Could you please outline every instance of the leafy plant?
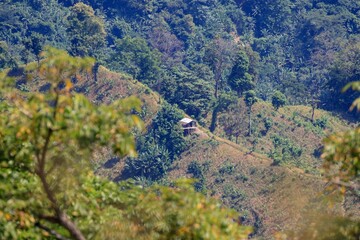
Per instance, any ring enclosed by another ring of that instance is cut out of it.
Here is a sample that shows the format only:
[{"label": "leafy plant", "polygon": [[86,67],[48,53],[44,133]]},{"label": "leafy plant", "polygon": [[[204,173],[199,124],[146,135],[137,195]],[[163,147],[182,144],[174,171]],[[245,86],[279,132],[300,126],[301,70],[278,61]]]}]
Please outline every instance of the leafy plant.
[{"label": "leafy plant", "polygon": [[233,220],[239,215],[234,211],[222,208],[220,203],[195,192],[188,181],[178,181],[173,188],[156,186],[147,189],[125,182],[117,184],[93,175],[89,164],[92,151],[101,146],[109,146],[119,155],[136,156],[134,137],[130,130],[134,127],[141,128],[142,123],[137,116],[132,114],[133,108],[140,112],[140,102],[134,98],[118,100],[109,105],[94,106],[83,96],[72,92],[71,76],[85,74],[94,62],[92,59],[71,57],[64,51],[49,48],[42,55],[39,67],[35,64],[28,67],[29,81],[38,78],[51,84],[49,90],[43,93],[33,92],[26,93],[17,91],[13,80],[6,77],[6,72],[0,74],[1,81],[0,128],[0,239],[65,239],[71,237],[75,239],[240,239],[246,239],[251,228],[241,226]]}]

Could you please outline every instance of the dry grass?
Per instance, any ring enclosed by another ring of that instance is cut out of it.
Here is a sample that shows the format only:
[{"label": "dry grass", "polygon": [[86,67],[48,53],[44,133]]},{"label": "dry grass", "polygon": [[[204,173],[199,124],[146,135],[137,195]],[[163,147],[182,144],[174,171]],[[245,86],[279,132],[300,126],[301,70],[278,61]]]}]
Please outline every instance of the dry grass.
[{"label": "dry grass", "polygon": [[[305,150],[301,160],[313,164],[314,160],[313,153],[314,149],[320,146],[322,137],[333,131],[348,129],[348,124],[324,111],[316,110],[315,119],[324,116],[329,117],[328,128],[322,133],[315,132],[305,126],[299,126],[299,121],[307,123],[311,108],[300,106],[284,107],[275,112],[269,103],[257,103],[253,108],[254,121],[259,131],[263,128],[263,117],[271,118],[275,124],[266,135],[261,138],[254,152],[250,150],[251,142],[245,137],[240,138],[240,145],[218,136],[225,136],[221,124],[213,136],[208,130],[200,127],[192,145],[174,165],[168,179],[175,179],[181,177],[192,177],[187,172],[188,165],[193,161],[201,163],[209,163],[209,169],[205,174],[207,193],[212,196],[218,198],[228,205],[233,207],[243,213],[245,224],[255,225],[257,234],[270,238],[275,232],[286,229],[294,228],[302,219],[304,211],[310,206],[316,208],[322,206],[320,201],[325,184],[320,177],[304,173],[303,170],[295,167],[271,166],[273,161],[264,154],[272,149],[271,135],[280,134],[297,143]],[[84,76],[85,81],[78,85],[79,89],[95,103],[109,103],[116,99],[135,95],[143,102],[146,113],[143,117],[146,124],[150,124],[152,119],[157,113],[161,99],[159,95],[150,90],[144,85],[124,74],[115,73],[101,67],[98,74],[99,82],[94,82],[93,76]],[[120,160],[113,157],[108,149],[100,149],[94,153],[94,163],[97,167],[96,173],[111,179],[118,179],[124,167],[124,159]],[[359,205],[349,198],[344,206],[338,211],[359,214]],[[244,194],[242,199],[232,199],[224,195],[225,186],[230,186]],[[234,166],[234,171],[229,174],[220,174],[219,170],[227,164]],[[291,117],[296,113],[295,120]],[[227,113],[221,113],[219,117]],[[313,166],[319,166],[318,162]],[[40,87],[39,83],[35,87]],[[257,117],[260,113],[262,117]]]}]

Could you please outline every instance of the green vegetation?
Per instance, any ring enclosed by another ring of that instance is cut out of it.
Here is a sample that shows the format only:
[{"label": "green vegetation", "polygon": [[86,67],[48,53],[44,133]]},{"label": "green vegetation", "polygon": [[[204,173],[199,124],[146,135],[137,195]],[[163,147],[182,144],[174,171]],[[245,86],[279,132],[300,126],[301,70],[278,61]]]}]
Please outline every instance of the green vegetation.
[{"label": "green vegetation", "polygon": [[272,105],[276,108],[274,109],[278,110],[280,106],[281,107],[285,105],[286,103],[286,96],[279,91],[276,91],[272,97]]},{"label": "green vegetation", "polygon": [[182,117],[182,113],[174,107],[168,104],[164,104],[153,121],[146,134],[146,135],[138,137],[137,142],[137,150],[140,155],[136,158],[128,158],[126,162],[125,172],[124,175],[128,177],[145,177],[152,181],[160,179],[164,177],[172,164],[185,149],[188,144],[183,136],[183,132],[178,123]]},{"label": "green vegetation", "polygon": [[[335,133],[324,140],[324,149],[322,157],[325,161],[324,166],[327,178],[333,183],[340,186],[344,190],[349,189],[355,192],[359,197],[359,189],[360,161],[359,162],[360,151],[359,147],[360,143],[360,127],[345,132]],[[351,87],[355,90],[360,91],[360,81],[356,82],[352,82],[343,89],[346,90]],[[360,98],[357,98],[353,103],[352,107],[360,109],[359,106]]]},{"label": "green vegetation", "polygon": [[[65,51],[48,48],[41,57],[40,65],[30,64],[26,69],[30,81],[43,81],[49,84],[48,90],[42,93],[34,92],[22,92],[15,89],[16,81],[7,77],[8,72],[1,73],[1,98],[0,143],[0,238],[5,239],[62,239],[71,237],[75,239],[192,239],[245,239],[250,232],[249,228],[241,226],[233,220],[238,216],[236,212],[221,207],[219,203],[195,192],[188,182],[177,182],[173,188],[154,186],[145,190],[130,183],[116,184],[92,175],[89,160],[92,152],[98,147],[109,146],[115,154],[135,156],[134,137],[131,131],[134,127],[141,128],[143,123],[136,115],[132,114],[132,110],[140,111],[140,101],[134,97],[115,101],[111,104],[95,106],[84,96],[73,92],[72,77],[89,73],[94,62],[91,58],[70,57]],[[173,148],[177,146],[173,132],[159,131],[166,129],[159,120],[154,122],[153,128],[168,136],[172,143],[173,157],[179,153]],[[170,107],[163,111],[176,122],[178,116]]]},{"label": "green vegetation", "polygon": [[[316,197],[323,188],[322,175],[342,191],[352,190],[335,200],[333,213],[359,216],[359,151],[358,111],[352,111],[360,106],[359,89],[360,69],[360,2],[353,0],[191,0],[117,0],[6,0],[0,2],[0,71],[4,71],[0,77],[0,238],[11,239],[73,238],[82,239],[224,239],[245,238],[249,232],[232,221],[239,219],[236,213],[220,208],[217,202],[207,199],[198,192],[218,197],[223,204],[244,212],[243,221],[254,228],[254,237],[273,238],[272,233],[287,228],[300,229],[301,209],[322,205]],[[358,233],[358,221],[339,218],[329,223],[333,236],[350,239]],[[192,136],[184,137],[179,121],[183,116],[197,120],[198,128]],[[313,227],[293,235],[310,239],[322,225],[309,221],[303,223]],[[198,182],[176,185],[172,180],[184,176],[194,177]],[[136,183],[115,183],[93,176],[92,171],[115,181],[130,180]],[[336,188],[326,188],[327,195],[334,196]],[[155,185],[161,183],[172,188]],[[52,46],[62,50],[45,47]]]},{"label": "green vegetation", "polygon": [[[246,91],[255,90],[257,97],[270,101],[275,91],[280,91],[285,95],[289,104],[297,104],[310,105],[315,108],[338,109],[343,111],[349,107],[357,93],[353,90],[344,96],[339,90],[346,84],[359,78],[357,61],[359,54],[359,4],[352,1],[339,2],[319,0],[314,1],[306,0],[293,2],[289,0],[265,1],[196,1],[189,3],[182,0],[174,1],[151,1],[145,2],[121,0],[118,5],[109,0],[99,1],[94,0],[81,2],[64,0],[58,1],[15,1],[9,0],[1,3],[0,24],[1,57],[1,67],[13,67],[36,60],[43,47],[47,44],[69,50],[72,55],[97,57],[98,64],[106,65],[111,69],[124,71],[159,92],[171,103],[176,104],[190,115],[197,117],[206,117],[213,109],[222,94],[231,90],[240,96]],[[283,96],[280,97],[279,107],[283,105]]]}]

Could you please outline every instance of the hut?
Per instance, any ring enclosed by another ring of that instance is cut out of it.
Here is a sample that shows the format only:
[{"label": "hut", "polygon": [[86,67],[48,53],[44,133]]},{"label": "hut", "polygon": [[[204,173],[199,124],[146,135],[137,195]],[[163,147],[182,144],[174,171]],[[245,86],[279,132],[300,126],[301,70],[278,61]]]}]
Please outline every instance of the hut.
[{"label": "hut", "polygon": [[184,132],[185,137],[186,136],[195,132],[197,128],[197,122],[195,120],[188,118],[184,118],[180,120],[180,123]]}]

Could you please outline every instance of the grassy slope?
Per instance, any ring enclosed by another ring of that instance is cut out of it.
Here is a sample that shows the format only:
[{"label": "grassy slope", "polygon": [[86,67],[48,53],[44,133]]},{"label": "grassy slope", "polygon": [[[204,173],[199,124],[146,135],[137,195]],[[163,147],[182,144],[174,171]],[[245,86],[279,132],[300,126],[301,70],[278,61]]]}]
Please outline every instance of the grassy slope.
[{"label": "grassy slope", "polygon": [[[247,116],[242,116],[245,118],[244,123],[241,127],[242,134],[238,139],[238,143],[243,146],[250,148],[254,151],[271,157],[271,152],[276,150],[272,139],[276,136],[288,142],[302,151],[300,157],[290,156],[291,160],[282,162],[281,164],[288,167],[296,167],[310,173],[319,174],[318,170],[321,165],[320,155],[323,138],[331,133],[339,131],[344,131],[350,127],[350,123],[335,116],[331,113],[323,110],[315,110],[315,122],[321,120],[326,121],[325,128],[312,123],[310,119],[311,115],[311,108],[306,106],[287,106],[275,111],[271,104],[266,102],[259,102],[254,105],[252,111],[253,133],[252,137],[247,137],[248,121]],[[215,132],[216,135],[235,141],[234,137],[227,136],[224,130],[223,126],[229,114],[233,113],[232,108],[230,111],[219,114],[218,119],[218,127]],[[266,132],[265,123],[266,120],[271,122],[272,126]],[[241,102],[235,107],[245,108],[245,105]],[[254,138],[258,141],[253,149]],[[277,150],[279,153],[284,144],[283,144]]]},{"label": "grassy slope", "polygon": [[[291,168],[280,166],[271,166],[272,160],[263,154],[250,151],[245,147],[249,147],[249,142],[244,138],[240,145],[211,134],[206,129],[200,129],[198,135],[194,138],[192,146],[187,150],[175,164],[169,175],[170,179],[192,175],[187,174],[187,166],[194,160],[200,163],[209,163],[209,170],[205,173],[207,193],[220,199],[225,203],[243,212],[243,222],[257,226],[256,232],[263,236],[269,236],[276,231],[295,226],[302,217],[302,213],[310,203],[318,202],[318,198],[325,185],[320,177],[308,174],[297,168]],[[140,83],[122,74],[113,73],[101,67],[98,77],[99,81],[95,83],[90,79],[80,88],[95,102],[110,102],[114,99],[133,95],[137,95],[144,103],[144,111],[143,115],[146,123],[150,123],[151,119],[157,112],[160,100],[159,96]],[[296,127],[292,130],[297,122],[290,119],[294,110],[300,113],[300,119],[305,117],[309,109],[301,106],[284,108],[275,113],[265,102],[254,106],[254,117],[259,111],[264,116],[273,116],[274,126],[267,134],[280,132],[290,139],[299,143],[305,149],[304,160],[312,154],[312,146],[319,146],[324,133],[315,134],[304,126]],[[95,157],[98,166],[97,173],[115,180],[122,171],[124,161],[113,160],[107,150],[103,148]],[[348,128],[344,122],[332,117],[329,126],[334,130],[340,130]],[[258,145],[265,149],[271,148],[270,139],[265,137]],[[233,170],[227,173],[220,173],[219,170],[225,166],[233,166]],[[347,210],[352,212],[359,209],[358,205],[354,207],[352,202]],[[321,114],[329,114],[322,111],[317,111],[317,117]],[[221,126],[216,133],[222,135]],[[338,206],[340,212],[346,211]],[[259,152],[267,150],[255,149]]]}]

